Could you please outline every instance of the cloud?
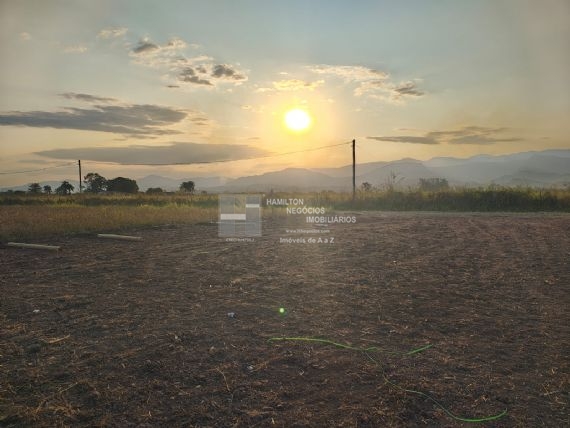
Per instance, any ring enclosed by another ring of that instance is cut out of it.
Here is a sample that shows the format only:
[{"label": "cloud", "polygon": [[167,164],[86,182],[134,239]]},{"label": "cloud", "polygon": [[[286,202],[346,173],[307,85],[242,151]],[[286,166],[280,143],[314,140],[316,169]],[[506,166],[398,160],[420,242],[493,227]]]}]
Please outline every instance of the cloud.
[{"label": "cloud", "polygon": [[[96,104],[88,108],[67,107],[60,111],[16,111],[0,113],[0,126],[20,126],[42,128],[68,129],[107,132],[140,138],[150,138],[162,135],[171,135],[181,133],[166,127],[179,123],[188,116],[189,112],[174,108],[156,105],[134,104]],[[86,94],[66,93],[64,97],[92,102],[99,100],[113,100],[109,98],[97,97]]]},{"label": "cloud", "polygon": [[388,91],[389,87],[388,83],[384,80],[370,80],[368,81],[364,81],[359,84],[354,90],[354,95],[358,97],[366,95],[370,95],[379,98],[377,94],[380,91]]},{"label": "cloud", "polygon": [[379,141],[409,143],[420,144],[440,144],[444,143],[451,144],[463,144],[486,145],[502,142],[508,142],[519,141],[522,139],[518,137],[503,136],[503,134],[508,131],[508,128],[496,128],[476,126],[466,126],[453,130],[444,130],[428,132],[421,136],[416,135],[414,136],[407,135],[403,136],[374,136],[365,138]]},{"label": "cloud", "polygon": [[211,56],[203,55],[189,57],[184,54],[187,47],[197,49],[198,45],[189,45],[183,40],[179,38],[173,38],[163,45],[152,42],[149,38],[144,38],[129,52],[133,60],[137,64],[166,71],[166,77],[169,87],[178,86],[211,87],[215,87],[220,83],[238,85],[248,80],[247,76],[244,71],[240,70],[234,65],[216,62]]},{"label": "cloud", "polygon": [[178,70],[177,82],[188,83],[197,85],[214,86],[219,82],[242,82],[248,80],[245,76],[227,64],[199,64],[195,66],[186,66]]},{"label": "cloud", "polygon": [[186,42],[179,38],[175,37],[168,40],[167,44],[160,45],[152,41],[148,38],[144,38],[140,40],[135,47],[131,49],[130,54],[137,64],[153,67],[158,67],[168,65],[177,62],[185,63],[187,62],[186,58],[181,54],[187,47]]},{"label": "cloud", "polygon": [[[182,39],[177,37],[174,37],[169,40],[166,45],[165,49],[181,50],[185,49],[187,47],[187,43]],[[192,45],[195,46],[197,45]]]},{"label": "cloud", "polygon": [[57,159],[81,159],[86,161],[103,162],[113,162],[121,164],[180,164],[207,163],[242,160],[267,156],[270,152],[247,145],[217,144],[206,144],[175,142],[168,145],[156,146],[135,145],[126,147],[94,147],[63,149],[56,149],[37,152],[35,154],[46,157]]},{"label": "cloud", "polygon": [[124,27],[110,27],[102,29],[99,33],[98,32],[97,38],[105,39],[109,39],[118,38],[123,36],[127,33],[128,29]]},{"label": "cloud", "polygon": [[297,79],[288,79],[286,80],[281,80],[272,82],[272,87],[259,87],[255,89],[255,93],[263,93],[279,91],[281,92],[288,91],[292,91],[307,90],[311,91],[324,84],[324,80],[320,80],[313,82],[308,82],[303,80]]},{"label": "cloud", "polygon": [[407,99],[420,97],[426,94],[423,91],[419,90],[416,83],[412,81],[410,81],[396,85],[384,80],[371,80],[373,81],[362,82],[354,91],[354,96],[367,96],[371,98],[380,100],[394,104],[403,104]]},{"label": "cloud", "polygon": [[177,76],[178,82],[188,83],[207,86],[215,86],[216,83],[220,81],[243,81],[248,79],[229,65],[225,64],[218,64],[214,65],[210,64],[200,64],[195,66],[186,66],[180,69]]},{"label": "cloud", "polygon": [[84,102],[95,103],[99,102],[104,103],[110,103],[118,101],[114,98],[104,97],[100,97],[88,94],[80,93],[66,92],[68,93],[62,93],[58,95],[62,97],[68,99],[76,100]]},{"label": "cloud", "polygon": [[27,159],[20,159],[15,161],[20,164],[37,165],[50,165],[59,164],[61,163],[53,160],[37,158],[31,158]]},{"label": "cloud", "polygon": [[308,66],[308,69],[314,73],[322,75],[326,75],[342,79],[345,84],[354,85],[354,91],[353,92],[356,97],[364,96],[392,103],[401,104],[408,98],[417,98],[426,94],[418,88],[416,82],[412,81],[396,84],[390,81],[390,76],[387,72],[362,66],[343,66],[321,65]]},{"label": "cloud", "polygon": [[428,134],[430,135],[439,138],[447,139],[461,137],[476,135],[489,135],[493,134],[502,133],[509,130],[506,128],[495,128],[476,126],[465,126],[457,130],[433,131]]},{"label": "cloud", "polygon": [[21,32],[19,35],[20,39],[23,41],[28,41],[32,39],[32,36],[27,32]]},{"label": "cloud", "polygon": [[[178,77],[178,81],[186,83],[191,83],[199,85],[213,86],[212,82],[206,78],[198,76],[197,72],[194,68],[190,67],[185,67],[179,72]],[[203,75],[207,75],[207,73],[200,73]]]},{"label": "cloud", "polygon": [[71,46],[67,46],[63,47],[63,52],[65,53],[78,54],[86,52],[88,49],[86,46],[82,45],[69,45]]},{"label": "cloud", "polygon": [[407,99],[423,97],[426,94],[418,88],[416,83],[412,81],[408,81],[397,85],[391,84],[379,85],[371,90],[369,94],[367,90],[361,94],[365,95],[394,104],[404,104]]},{"label": "cloud", "polygon": [[312,91],[323,84],[325,80],[320,80],[312,82],[308,82],[303,80],[297,79],[289,79],[287,80],[282,80],[273,82],[273,87],[278,91],[289,91],[308,90]]},{"label": "cloud", "polygon": [[490,137],[482,135],[468,135],[466,136],[460,137],[449,140],[449,144],[465,144],[484,145],[488,145],[493,144],[499,142],[507,142],[520,141],[520,138],[514,137],[505,138],[495,137]]},{"label": "cloud", "polygon": [[315,73],[323,75],[330,75],[342,78],[347,82],[364,81],[383,79],[387,79],[389,75],[382,71],[360,66],[342,66],[320,65],[313,66],[308,66],[309,70]]},{"label": "cloud", "polygon": [[200,116],[196,116],[189,119],[192,123],[198,126],[208,126],[212,125],[212,120],[206,117]]},{"label": "cloud", "polygon": [[211,75],[216,78],[224,78],[232,80],[243,80],[244,76],[241,75],[235,70],[230,66],[226,64],[218,64],[213,67]]},{"label": "cloud", "polygon": [[398,86],[393,87],[392,89],[394,93],[400,96],[415,96],[419,97],[424,95],[424,92],[420,91],[417,87],[416,83],[409,81],[410,82],[403,83]]},{"label": "cloud", "polygon": [[273,92],[276,90],[274,88],[262,87],[257,87],[254,92],[258,93],[262,93]]},{"label": "cloud", "polygon": [[508,128],[496,128],[476,126],[466,126],[456,130],[444,131],[432,131],[427,135],[447,142],[450,144],[464,144],[487,145],[499,142],[505,142],[520,141],[521,139],[517,137],[506,137],[501,135],[508,131]]},{"label": "cloud", "polygon": [[387,136],[385,137],[367,137],[365,138],[379,141],[392,142],[406,143],[423,144],[439,144],[439,142],[432,137],[422,136],[395,136],[391,137]]},{"label": "cloud", "polygon": [[135,54],[146,54],[160,49],[159,46],[147,40],[142,40],[133,48],[132,52]]}]

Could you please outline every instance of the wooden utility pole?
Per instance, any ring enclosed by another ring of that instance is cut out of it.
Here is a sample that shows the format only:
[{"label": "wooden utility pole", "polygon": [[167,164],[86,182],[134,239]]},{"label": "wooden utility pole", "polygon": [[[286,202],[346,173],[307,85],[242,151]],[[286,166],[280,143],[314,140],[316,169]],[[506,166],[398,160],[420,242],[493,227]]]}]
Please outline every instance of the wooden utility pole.
[{"label": "wooden utility pole", "polygon": [[352,168],[353,182],[353,201],[355,200],[356,190],[356,179],[355,175],[356,169],[356,164],[355,145],[355,139],[353,139],[352,142],[352,152],[353,164]]},{"label": "wooden utility pole", "polygon": [[79,176],[79,193],[82,193],[82,177],[81,164],[81,160],[78,160]]}]

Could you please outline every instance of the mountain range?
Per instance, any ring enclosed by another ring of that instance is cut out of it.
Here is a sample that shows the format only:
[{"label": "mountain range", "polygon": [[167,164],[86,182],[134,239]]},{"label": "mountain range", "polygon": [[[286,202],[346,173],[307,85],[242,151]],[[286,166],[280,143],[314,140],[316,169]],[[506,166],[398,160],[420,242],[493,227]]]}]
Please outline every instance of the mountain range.
[{"label": "mountain range", "polygon": [[[356,164],[356,183],[358,187],[365,182],[380,188],[390,183],[400,188],[417,187],[421,178],[444,178],[453,186],[477,187],[495,184],[510,187],[518,186],[533,187],[565,187],[570,185],[570,150],[544,150],[495,156],[487,155],[479,155],[468,158],[438,157],[425,161],[408,158],[389,162],[375,162]],[[352,165],[335,168],[291,168],[257,175],[245,176],[233,179],[222,177],[202,177],[178,179],[154,175],[150,175],[136,179],[141,192],[151,187],[159,187],[166,191],[177,190],[182,182],[190,180],[194,181],[197,191],[222,192],[300,190],[306,191],[327,190],[343,191],[352,189]],[[0,190],[27,190],[28,184]],[[40,183],[41,186],[48,184],[54,189],[61,183],[49,181]],[[77,181],[70,181],[77,189]]]}]

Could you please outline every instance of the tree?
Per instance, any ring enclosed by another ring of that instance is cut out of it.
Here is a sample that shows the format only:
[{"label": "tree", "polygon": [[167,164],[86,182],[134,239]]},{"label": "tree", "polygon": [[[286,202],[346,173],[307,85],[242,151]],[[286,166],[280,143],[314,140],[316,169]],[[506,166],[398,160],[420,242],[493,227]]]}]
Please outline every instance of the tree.
[{"label": "tree", "polygon": [[43,188],[43,192],[48,195],[52,193],[52,187],[49,185],[44,185]]},{"label": "tree", "polygon": [[390,193],[394,191],[396,187],[404,178],[405,177],[399,177],[399,175],[393,171],[390,171],[388,176],[384,185],[386,190]]},{"label": "tree", "polygon": [[74,189],[74,186],[72,185],[67,181],[63,181],[59,187],[55,190],[56,194],[61,195],[67,195],[71,194]]},{"label": "tree", "polygon": [[41,193],[41,187],[39,183],[31,183],[28,188],[28,192],[33,194],[37,194]]},{"label": "tree", "polygon": [[107,179],[97,173],[91,172],[84,176],[84,182],[86,185],[86,192],[95,193],[99,193],[105,191],[107,187]]},{"label": "tree", "polygon": [[128,178],[118,177],[107,181],[107,192],[133,193],[138,193],[139,189],[136,181]]},{"label": "tree", "polygon": [[180,184],[180,191],[184,192],[193,193],[194,193],[195,189],[195,183],[192,181],[187,181]]},{"label": "tree", "polygon": [[162,188],[158,187],[154,188],[148,188],[146,191],[147,194],[162,194],[164,192]]},{"label": "tree", "polygon": [[368,182],[363,182],[361,185],[361,187],[362,191],[366,192],[370,192],[372,189],[372,185]]},{"label": "tree", "polygon": [[419,183],[420,181],[420,190],[427,191],[438,191],[445,190],[449,189],[449,184],[446,178],[430,178],[426,179],[420,178]]}]

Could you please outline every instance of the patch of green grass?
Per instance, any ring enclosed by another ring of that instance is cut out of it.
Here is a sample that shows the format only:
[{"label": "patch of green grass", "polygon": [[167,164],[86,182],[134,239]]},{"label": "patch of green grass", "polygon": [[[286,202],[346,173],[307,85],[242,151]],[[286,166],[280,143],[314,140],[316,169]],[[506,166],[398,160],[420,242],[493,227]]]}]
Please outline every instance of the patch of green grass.
[{"label": "patch of green grass", "polygon": [[[406,190],[375,190],[366,192],[358,191],[353,201],[352,193],[320,192],[309,194],[295,194],[294,197],[305,199],[305,205],[318,206],[342,210],[418,211],[493,212],[532,212],[549,211],[570,212],[570,189],[494,188],[461,188],[436,191]],[[271,196],[273,198],[288,198],[292,195],[279,193]]]},{"label": "patch of green grass", "polygon": [[29,194],[19,195],[5,193],[0,195],[0,205],[70,205],[93,206],[109,205],[130,206],[138,206],[142,205],[157,206],[177,205],[201,207],[206,208],[214,208],[218,206],[218,195],[193,195],[181,193],[167,194],[146,194],[142,193],[136,194],[96,194],[90,193],[76,194],[64,196],[60,195],[46,195],[42,194],[38,195]]},{"label": "patch of green grass", "polygon": [[482,188],[478,189],[454,189],[430,192],[416,190],[412,191],[383,191],[360,193],[354,202],[346,200],[339,203],[336,207],[345,208],[367,210],[442,211],[487,212],[528,212],[555,211],[570,212],[570,191],[554,189],[545,190],[514,188]]}]

